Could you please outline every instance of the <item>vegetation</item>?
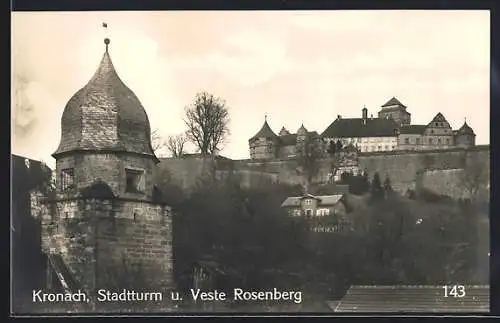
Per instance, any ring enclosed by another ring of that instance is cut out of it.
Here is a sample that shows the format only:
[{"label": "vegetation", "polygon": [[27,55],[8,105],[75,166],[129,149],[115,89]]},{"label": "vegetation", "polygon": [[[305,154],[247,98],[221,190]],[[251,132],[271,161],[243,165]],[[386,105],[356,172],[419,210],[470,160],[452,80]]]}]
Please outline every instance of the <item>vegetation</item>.
[{"label": "vegetation", "polygon": [[478,255],[478,235],[488,235],[488,228],[478,229],[476,212],[458,203],[445,200],[430,202],[419,198],[412,200],[392,193],[389,178],[382,185],[378,174],[374,174],[370,192],[357,197],[349,195],[348,199],[358,199],[348,216],[353,228],[340,233],[314,233],[308,230],[308,224],[303,218],[291,217],[280,206],[286,197],[300,194],[300,188],[277,184],[251,189],[242,189],[232,180],[221,181],[207,180],[202,182],[191,196],[184,196],[175,208],[174,225],[174,247],[176,278],[180,289],[185,290],[191,287],[194,262],[209,258],[220,270],[214,283],[216,288],[222,289],[237,286],[256,289],[274,287],[301,289],[304,293],[324,300],[342,296],[348,286],[355,284],[441,284],[454,282],[487,283],[487,276],[479,277],[474,274],[477,267],[476,259],[487,257],[487,250]]},{"label": "vegetation", "polygon": [[225,101],[206,92],[202,92],[197,94],[193,103],[185,108],[185,117],[184,121],[187,128],[186,133],[188,140],[193,143],[202,155],[213,155],[218,153],[221,149],[224,142],[229,134],[229,113]]}]

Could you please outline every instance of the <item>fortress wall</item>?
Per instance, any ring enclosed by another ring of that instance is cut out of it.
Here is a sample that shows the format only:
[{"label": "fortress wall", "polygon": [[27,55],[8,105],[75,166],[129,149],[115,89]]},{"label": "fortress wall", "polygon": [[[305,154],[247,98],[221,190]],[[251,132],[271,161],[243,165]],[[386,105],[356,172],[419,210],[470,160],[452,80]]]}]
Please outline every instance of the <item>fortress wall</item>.
[{"label": "fortress wall", "polygon": [[[403,151],[358,153],[359,170],[367,169],[370,179],[375,172],[379,173],[382,180],[389,175],[394,189],[404,194],[409,188],[414,189],[417,181],[417,173],[421,173],[422,185],[441,194],[450,194],[454,196],[459,196],[458,192],[459,188],[458,171],[442,171],[468,168],[473,169],[484,169],[489,174],[483,178],[486,187],[489,180],[490,158],[490,146],[478,146],[466,150],[457,148],[444,150],[414,151]],[[222,161],[223,163],[216,161],[216,170],[233,171],[240,176],[243,185],[250,186],[256,185],[262,181],[263,176],[269,180],[292,184],[301,184],[304,180],[297,172],[298,163],[294,160],[261,161],[247,160]],[[213,159],[193,157],[178,159],[163,159],[159,168],[168,169],[174,179],[185,189],[192,187],[203,174],[208,174],[214,163]],[[319,171],[313,182],[326,182],[330,170],[330,162],[322,159]]]}]

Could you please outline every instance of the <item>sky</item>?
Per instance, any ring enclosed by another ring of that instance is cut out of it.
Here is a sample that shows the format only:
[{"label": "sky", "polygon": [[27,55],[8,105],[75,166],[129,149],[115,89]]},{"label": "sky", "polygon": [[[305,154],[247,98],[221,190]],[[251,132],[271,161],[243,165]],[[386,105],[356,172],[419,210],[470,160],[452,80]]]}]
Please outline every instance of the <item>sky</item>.
[{"label": "sky", "polygon": [[65,105],[72,95],[87,83],[95,72],[105,50],[103,39],[108,36],[111,40],[109,51],[114,65],[121,79],[137,95],[148,114],[152,130],[156,129],[162,138],[184,132],[184,108],[192,102],[197,92],[206,91],[226,101],[230,115],[230,135],[222,150],[221,155],[236,159],[249,158],[248,140],[260,129],[266,115],[271,128],[277,133],[283,126],[293,133],[303,124],[310,131],[323,132],[338,115],[345,117],[360,117],[364,105],[374,117],[385,102],[394,96],[407,106],[414,124],[427,124],[438,112],[442,113],[455,130],[465,121],[476,131],[476,144],[489,144],[490,78],[490,20],[488,11],[240,11],[86,12],[12,12],[13,101],[12,108],[12,153],[43,161],[52,167],[56,163],[51,156],[60,142],[60,121]]}]

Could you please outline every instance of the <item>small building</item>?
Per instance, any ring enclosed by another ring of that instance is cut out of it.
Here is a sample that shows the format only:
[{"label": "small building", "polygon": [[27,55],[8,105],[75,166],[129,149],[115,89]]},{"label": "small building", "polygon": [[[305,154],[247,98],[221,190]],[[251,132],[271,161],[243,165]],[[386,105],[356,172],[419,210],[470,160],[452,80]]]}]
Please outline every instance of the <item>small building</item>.
[{"label": "small building", "polygon": [[344,195],[339,194],[335,195],[319,195],[317,196],[310,194],[296,197],[289,197],[282,203],[281,207],[285,208],[291,216],[324,216],[340,214],[345,214],[345,207],[343,200]]},{"label": "small building", "polygon": [[375,286],[351,286],[344,297],[339,302],[330,302],[330,306],[334,312],[359,313],[414,313],[418,312],[423,313],[456,313],[489,312],[490,308],[490,288],[488,285],[480,286],[464,286],[465,292],[463,297],[454,297],[451,295],[445,296],[445,290],[443,285],[434,286],[424,285],[417,286],[407,285]]},{"label": "small building", "polygon": [[325,233],[346,231],[350,227],[348,219],[346,217],[345,194],[327,195],[317,195],[307,194],[303,196],[293,197],[289,197],[282,203],[281,207],[287,210],[288,213],[292,216],[304,216],[309,220],[311,231],[316,232],[325,232]]}]

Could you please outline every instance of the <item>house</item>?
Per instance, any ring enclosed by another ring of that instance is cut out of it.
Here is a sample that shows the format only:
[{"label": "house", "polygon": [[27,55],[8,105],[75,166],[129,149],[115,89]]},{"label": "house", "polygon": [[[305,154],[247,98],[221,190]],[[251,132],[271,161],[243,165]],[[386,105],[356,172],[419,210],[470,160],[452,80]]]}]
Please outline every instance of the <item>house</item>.
[{"label": "house", "polygon": [[289,197],[282,203],[281,207],[287,210],[288,213],[292,216],[306,216],[313,232],[337,232],[344,231],[349,226],[349,222],[346,216],[345,194],[327,195],[318,195],[306,194],[306,195],[295,197]]},{"label": "house", "polygon": [[490,289],[488,285],[480,286],[464,286],[465,293],[463,297],[454,297],[451,295],[445,296],[445,286],[440,285],[436,286],[421,285],[417,286],[406,285],[376,286],[351,286],[344,297],[339,302],[330,302],[330,307],[336,312],[363,313],[374,313],[379,312],[391,313],[404,312],[409,313],[414,312],[427,313],[489,312],[490,306]]}]

